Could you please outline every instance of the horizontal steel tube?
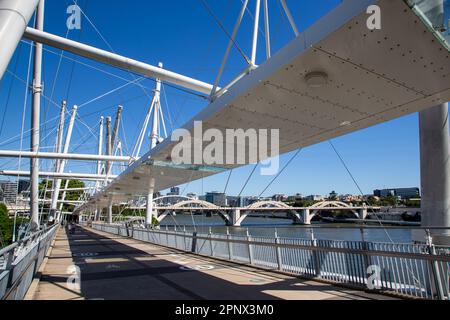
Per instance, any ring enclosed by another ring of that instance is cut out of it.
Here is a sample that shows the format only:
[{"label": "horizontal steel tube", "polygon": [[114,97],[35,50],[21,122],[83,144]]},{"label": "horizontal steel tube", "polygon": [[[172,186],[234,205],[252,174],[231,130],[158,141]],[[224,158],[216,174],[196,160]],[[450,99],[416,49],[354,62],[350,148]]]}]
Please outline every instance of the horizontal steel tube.
[{"label": "horizontal steel tube", "polygon": [[[118,177],[115,175],[109,175],[111,176],[93,174],[81,173],[65,173],[45,172],[39,172],[40,177],[63,178],[61,179],[67,178],[71,179],[92,180],[104,180],[108,178],[110,181]],[[0,170],[0,175],[7,176],[29,176],[31,172],[27,171],[4,170]]]},{"label": "horizontal steel tube", "polygon": [[[84,201],[68,200],[57,200],[58,203],[76,204],[81,204],[86,202]],[[52,200],[50,199],[40,199],[39,202],[42,203],[51,203]]]},{"label": "horizontal steel tube", "polygon": [[46,229],[38,231],[37,232],[26,237],[20,240],[15,242],[8,246],[2,249],[0,249],[0,256],[4,255],[10,251],[16,248],[22,244],[45,233],[51,231],[52,229],[57,227],[57,225],[55,225],[50,228],[51,229]]},{"label": "horizontal steel tube", "polygon": [[29,27],[25,29],[24,37],[30,40],[64,50],[83,57],[116,67],[134,72],[148,77],[155,78],[195,91],[208,95],[212,92],[213,85],[197,80],[151,65],[116,54],[74,41]]},{"label": "horizontal steel tube", "polygon": [[[414,253],[371,250],[355,249],[331,247],[310,246],[298,244],[287,244],[271,242],[264,242],[243,240],[231,239],[197,235],[197,240],[209,240],[228,243],[262,246],[283,248],[298,249],[313,251],[318,251],[342,253],[365,255],[374,256],[393,257],[409,259],[414,259],[435,261],[450,262],[450,256],[440,255],[434,255]],[[145,229],[134,229],[136,230],[176,236],[183,236],[189,238],[193,238],[194,236],[190,234],[181,234],[174,232],[167,232],[154,230],[150,231]]]},{"label": "horizontal steel tube", "polygon": [[14,53],[26,27],[36,8],[39,0],[29,0],[25,1],[11,0],[0,0],[0,76],[0,80],[2,79],[5,71]]},{"label": "horizontal steel tube", "polygon": [[51,159],[76,160],[97,161],[123,162],[128,162],[134,159],[132,157],[124,156],[111,156],[101,155],[79,154],[70,154],[58,153],[40,152],[20,151],[0,150],[0,157],[17,157],[28,158]]},{"label": "horizontal steel tube", "polygon": [[[84,188],[74,188],[60,189],[60,192],[64,192],[79,191],[91,190],[95,190],[95,187],[86,187]],[[47,190],[47,192],[54,192],[54,189],[49,189],[51,190]]]}]

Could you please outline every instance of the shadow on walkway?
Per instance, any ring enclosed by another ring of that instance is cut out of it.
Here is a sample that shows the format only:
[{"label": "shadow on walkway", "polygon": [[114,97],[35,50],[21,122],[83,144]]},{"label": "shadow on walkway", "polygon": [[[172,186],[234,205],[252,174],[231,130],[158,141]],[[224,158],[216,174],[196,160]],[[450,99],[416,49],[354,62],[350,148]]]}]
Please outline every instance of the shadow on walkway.
[{"label": "shadow on walkway", "polygon": [[[56,253],[49,258],[49,265],[41,280],[43,293],[36,298],[57,299],[84,299],[126,300],[130,299],[169,300],[219,300],[223,299],[232,300],[240,299],[251,300],[290,299],[368,299],[375,298],[363,292],[348,290],[317,282],[299,279],[229,263],[182,253],[178,251],[141,242],[137,240],[111,235],[88,229],[77,228],[75,234],[68,234],[61,228],[55,245]],[[62,268],[70,268],[71,263],[79,268],[81,279],[79,288],[73,289],[67,286],[68,274],[61,272]],[[52,272],[52,263],[59,266],[59,272]],[[51,287],[53,294],[48,293]]]}]

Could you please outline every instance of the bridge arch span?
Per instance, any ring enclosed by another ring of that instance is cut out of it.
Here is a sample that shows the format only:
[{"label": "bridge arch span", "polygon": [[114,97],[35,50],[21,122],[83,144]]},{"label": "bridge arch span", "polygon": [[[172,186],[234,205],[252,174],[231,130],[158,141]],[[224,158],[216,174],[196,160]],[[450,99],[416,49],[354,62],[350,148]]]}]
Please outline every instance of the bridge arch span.
[{"label": "bridge arch span", "polygon": [[286,212],[292,219],[296,224],[304,224],[304,219],[301,214],[294,210],[288,205],[282,202],[270,200],[265,200],[263,201],[259,201],[249,205],[246,207],[238,210],[234,210],[231,214],[230,218],[227,223],[234,226],[240,226],[244,220],[250,213],[252,211],[256,210],[263,208],[277,208],[286,209]]},{"label": "bridge arch span", "polygon": [[179,202],[172,206],[174,208],[179,208],[194,207],[192,206],[198,207],[202,207],[208,209],[218,209],[219,207],[209,202],[201,200],[191,199],[189,200],[187,200]]},{"label": "bridge arch span", "polygon": [[[200,208],[210,209],[215,210],[219,208],[219,207],[209,202],[204,201],[187,197],[184,198],[188,199],[183,201],[178,202],[175,204],[170,206],[170,209],[164,211],[164,207],[158,207],[156,206],[158,210],[156,210],[161,212],[162,213],[157,216],[157,220],[160,222],[170,214],[175,212],[177,209]],[[228,220],[228,216],[224,216],[223,218]],[[221,214],[221,212],[218,213]]]},{"label": "bridge arch span", "polygon": [[248,209],[268,208],[272,207],[281,208],[290,208],[288,207],[290,206],[285,203],[277,201],[258,201],[246,207]]},{"label": "bridge arch span", "polygon": [[335,208],[346,208],[356,216],[356,218],[360,218],[360,215],[357,210],[352,210],[352,206],[347,203],[346,203],[339,201],[323,201],[316,203],[308,208],[310,212],[308,217],[309,221],[313,218],[313,217],[318,215],[319,211],[328,209],[331,210]]}]

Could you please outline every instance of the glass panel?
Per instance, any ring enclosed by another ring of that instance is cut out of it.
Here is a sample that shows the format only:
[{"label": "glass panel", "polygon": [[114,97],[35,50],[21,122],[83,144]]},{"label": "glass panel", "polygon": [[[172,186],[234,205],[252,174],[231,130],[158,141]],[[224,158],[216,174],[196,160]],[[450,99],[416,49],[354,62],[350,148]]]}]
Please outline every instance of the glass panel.
[{"label": "glass panel", "polygon": [[435,30],[436,34],[447,46],[447,48],[450,48],[450,0],[407,0],[413,8],[414,12],[419,15],[419,17],[433,29]]},{"label": "glass panel", "polygon": [[151,166],[162,167],[166,167],[185,170],[196,171],[200,171],[216,173],[220,173],[229,170],[226,168],[211,166],[202,165],[180,164],[176,164],[170,161],[165,161],[155,160],[149,159],[151,160],[146,161],[146,164]]}]

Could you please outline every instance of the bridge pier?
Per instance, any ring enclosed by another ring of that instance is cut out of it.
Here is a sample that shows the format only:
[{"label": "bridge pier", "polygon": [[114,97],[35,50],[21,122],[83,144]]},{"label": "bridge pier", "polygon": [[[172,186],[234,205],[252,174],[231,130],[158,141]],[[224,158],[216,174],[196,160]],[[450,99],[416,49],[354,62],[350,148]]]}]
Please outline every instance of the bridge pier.
[{"label": "bridge pier", "polygon": [[368,215],[368,211],[367,208],[362,208],[357,210],[359,218],[359,219],[364,220],[366,219]]},{"label": "bridge pier", "polygon": [[310,209],[306,209],[308,208],[301,210],[302,222],[305,225],[310,225],[311,223],[312,216],[311,215]]},{"label": "bridge pier", "polygon": [[[425,110],[419,113],[420,139],[420,157],[421,179],[421,209],[422,227],[428,227],[434,226],[441,227],[450,227],[450,163],[448,109],[448,102]],[[450,245],[450,230],[430,230],[434,244],[445,245]],[[418,241],[424,241],[424,234],[419,236]]]},{"label": "bridge pier", "polygon": [[170,214],[172,214],[173,216],[174,211],[170,212],[169,210],[164,210],[160,215],[158,209],[155,209],[155,216],[158,222],[161,223],[163,219],[164,219]]},{"label": "bridge pier", "polygon": [[294,226],[295,225],[303,225],[305,224],[304,220],[305,221],[303,212],[298,213],[297,211],[291,211],[291,214]]},{"label": "bridge pier", "polygon": [[239,209],[234,209],[230,212],[229,216],[229,220],[227,221],[226,222],[227,226],[240,227],[242,223],[243,220],[247,217],[248,213],[241,214],[241,210]]}]

